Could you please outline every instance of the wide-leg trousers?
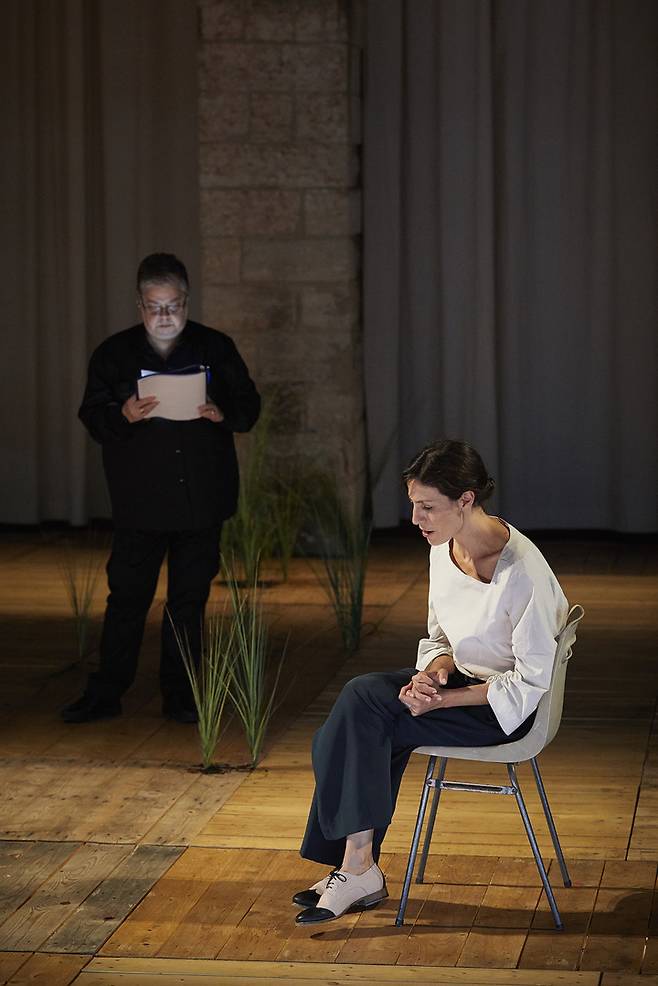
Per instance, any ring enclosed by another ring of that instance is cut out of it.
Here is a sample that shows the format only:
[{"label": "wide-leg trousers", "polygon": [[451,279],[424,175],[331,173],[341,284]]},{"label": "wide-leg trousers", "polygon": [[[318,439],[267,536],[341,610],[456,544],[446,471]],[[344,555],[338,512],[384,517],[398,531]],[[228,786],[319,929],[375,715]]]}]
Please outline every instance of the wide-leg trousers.
[{"label": "wide-leg trousers", "polygon": [[[414,747],[426,745],[467,746],[494,745],[519,739],[528,732],[534,719],[534,713],[511,736],[504,733],[489,705],[437,709],[414,717],[398,698],[399,691],[418,669],[408,668],[399,671],[367,674],[354,678],[345,685],[325,723],[316,733],[313,741],[312,758],[316,787],[300,853],[305,858],[337,868],[342,862],[347,835],[374,828],[373,855],[378,860],[383,839],[392,818],[403,773]],[[447,687],[461,687],[482,683],[457,672],[449,676]]]},{"label": "wide-leg trousers", "polygon": [[116,530],[113,537],[112,550],[107,566],[109,592],[100,645],[100,662],[98,671],[90,674],[88,692],[106,699],[119,698],[132,683],[135,677],[147,614],[154,596],[162,563],[168,555],[167,601],[161,628],[160,688],[164,699],[179,699],[186,705],[193,705],[190,686],[172,625],[172,621],[180,635],[188,640],[193,658],[198,663],[204,614],[212,579],[217,575],[219,568],[221,525],[208,529],[175,532]]}]

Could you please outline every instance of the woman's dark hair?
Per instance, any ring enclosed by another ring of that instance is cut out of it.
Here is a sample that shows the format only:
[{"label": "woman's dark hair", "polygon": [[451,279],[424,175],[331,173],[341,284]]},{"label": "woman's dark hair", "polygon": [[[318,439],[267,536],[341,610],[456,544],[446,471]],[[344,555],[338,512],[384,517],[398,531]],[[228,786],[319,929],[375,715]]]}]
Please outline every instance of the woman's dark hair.
[{"label": "woman's dark hair", "polygon": [[495,485],[494,479],[490,477],[478,452],[466,442],[448,439],[444,439],[426,447],[415,456],[402,474],[403,482],[408,485],[411,480],[416,480],[422,484],[436,488],[439,492],[453,500],[457,500],[467,490],[473,491],[475,495],[474,505],[480,505],[492,495]]},{"label": "woman's dark hair", "polygon": [[148,283],[161,283],[178,282],[183,286],[185,291],[189,293],[189,278],[184,264],[174,254],[160,253],[154,253],[144,258],[140,263],[137,273],[137,291],[140,292],[143,284]]}]

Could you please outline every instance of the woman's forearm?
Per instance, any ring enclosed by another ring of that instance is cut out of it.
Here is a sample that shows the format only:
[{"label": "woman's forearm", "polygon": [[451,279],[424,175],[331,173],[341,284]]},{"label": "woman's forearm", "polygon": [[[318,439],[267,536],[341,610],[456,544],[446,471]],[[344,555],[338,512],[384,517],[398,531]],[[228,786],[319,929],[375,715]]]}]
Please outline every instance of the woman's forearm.
[{"label": "woman's forearm", "polygon": [[488,701],[487,697],[488,693],[488,683],[482,683],[461,688],[447,689],[440,689],[441,707],[471,706],[476,705],[486,705]]}]

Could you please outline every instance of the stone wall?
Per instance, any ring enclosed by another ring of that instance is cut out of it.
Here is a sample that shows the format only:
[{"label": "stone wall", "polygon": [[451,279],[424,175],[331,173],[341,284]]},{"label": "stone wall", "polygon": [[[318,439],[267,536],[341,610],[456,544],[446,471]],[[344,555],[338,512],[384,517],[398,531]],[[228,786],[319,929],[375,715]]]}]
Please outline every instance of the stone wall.
[{"label": "stone wall", "polygon": [[275,453],[282,457],[297,455],[330,466],[354,489],[363,473],[364,449],[362,363],[360,315],[360,124],[361,4],[354,0],[199,0],[200,32],[200,164],[204,321],[233,335],[265,397],[276,389],[282,400],[276,423]]}]

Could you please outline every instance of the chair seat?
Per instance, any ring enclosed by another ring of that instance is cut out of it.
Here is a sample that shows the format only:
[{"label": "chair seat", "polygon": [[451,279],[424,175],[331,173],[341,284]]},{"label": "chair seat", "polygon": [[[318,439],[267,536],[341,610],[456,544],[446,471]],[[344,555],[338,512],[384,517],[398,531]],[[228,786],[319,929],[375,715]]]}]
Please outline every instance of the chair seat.
[{"label": "chair seat", "polygon": [[538,755],[543,748],[542,737],[532,730],[527,735],[516,741],[504,744],[480,747],[435,747],[425,746],[416,748],[414,752],[418,754],[440,758],[483,761],[498,763],[517,763],[526,761]]}]

